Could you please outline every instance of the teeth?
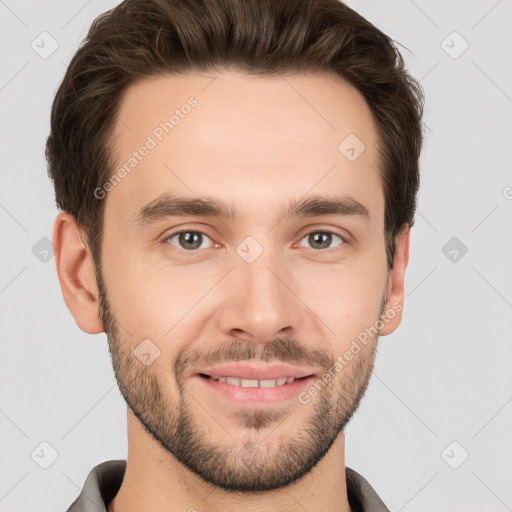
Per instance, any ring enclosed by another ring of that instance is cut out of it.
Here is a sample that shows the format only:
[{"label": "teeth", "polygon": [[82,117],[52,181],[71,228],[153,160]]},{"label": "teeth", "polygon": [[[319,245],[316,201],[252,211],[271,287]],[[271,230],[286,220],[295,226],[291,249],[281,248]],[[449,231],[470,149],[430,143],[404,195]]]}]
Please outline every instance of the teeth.
[{"label": "teeth", "polygon": [[259,381],[259,387],[272,387],[276,386],[276,380],[263,380]]},{"label": "teeth", "polygon": [[230,384],[235,386],[248,387],[271,387],[278,386],[291,383],[296,379],[292,377],[281,377],[277,379],[258,380],[254,379],[242,379],[234,377],[225,377],[211,376],[212,379],[221,382]]},{"label": "teeth", "polygon": [[231,377],[227,377],[226,379],[226,383],[231,384],[236,386],[240,386],[240,380],[239,378]]},{"label": "teeth", "polygon": [[242,379],[240,379],[240,385],[243,387],[258,387],[258,380]]}]

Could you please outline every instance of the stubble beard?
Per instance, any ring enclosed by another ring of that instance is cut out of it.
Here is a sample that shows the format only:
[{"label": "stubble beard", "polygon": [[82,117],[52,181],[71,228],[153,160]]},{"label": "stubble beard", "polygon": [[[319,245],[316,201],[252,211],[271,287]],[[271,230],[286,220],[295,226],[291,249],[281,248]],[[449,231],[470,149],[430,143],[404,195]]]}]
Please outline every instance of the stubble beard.
[{"label": "stubble beard", "polygon": [[[142,364],[132,352],[137,344],[128,336],[121,336],[121,327],[112,314],[101,275],[97,273],[97,283],[100,296],[100,314],[107,337],[115,375],[121,393],[130,409],[149,435],[168,453],[205,482],[228,491],[255,493],[278,489],[297,481],[310,472],[322,459],[356,412],[367,389],[374,366],[378,336],[366,346],[306,405],[299,402],[293,407],[249,410],[238,408],[232,416],[235,424],[230,433],[229,442],[221,443],[212,438],[197,416],[192,406],[199,407],[198,400],[188,392],[183,378],[185,365],[192,359],[183,353],[177,359],[173,376],[178,392],[174,397],[169,385],[162,390],[163,379],[159,380],[157,374],[166,371]],[[267,345],[258,353],[255,346],[234,340],[223,353],[239,361],[259,359],[266,362],[273,358],[290,363],[307,360],[327,369],[327,361],[334,362],[326,352],[318,351],[306,355],[291,338],[280,338]],[[303,406],[311,409],[303,424],[290,426],[287,417]],[[382,298],[379,319],[382,314],[386,297]],[[206,418],[214,424],[215,418],[210,415]],[[297,349],[303,357],[297,357]]]}]

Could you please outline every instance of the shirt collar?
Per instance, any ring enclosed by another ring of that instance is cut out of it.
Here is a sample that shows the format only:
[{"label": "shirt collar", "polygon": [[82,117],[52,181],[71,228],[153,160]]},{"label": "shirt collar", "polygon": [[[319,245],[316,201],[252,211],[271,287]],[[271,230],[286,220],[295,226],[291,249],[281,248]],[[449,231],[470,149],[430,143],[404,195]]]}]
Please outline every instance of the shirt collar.
[{"label": "shirt collar", "polygon": [[[111,460],[100,463],[91,470],[84,484],[82,491],[66,512],[107,512],[108,503],[115,497],[121,485],[126,469],[126,460]],[[353,512],[390,512],[373,488],[365,478],[353,469],[346,467],[346,479],[348,500]]]}]

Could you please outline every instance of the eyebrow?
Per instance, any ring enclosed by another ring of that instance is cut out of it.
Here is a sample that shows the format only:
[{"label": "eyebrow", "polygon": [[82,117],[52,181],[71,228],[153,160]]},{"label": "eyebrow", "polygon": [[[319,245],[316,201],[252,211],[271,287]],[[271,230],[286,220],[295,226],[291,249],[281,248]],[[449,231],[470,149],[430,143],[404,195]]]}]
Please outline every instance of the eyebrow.
[{"label": "eyebrow", "polygon": [[[144,226],[169,217],[199,216],[206,217],[216,217],[236,222],[238,218],[235,207],[231,204],[225,203],[214,197],[206,196],[193,198],[164,194],[136,211],[134,217],[134,226]],[[350,216],[358,216],[370,221],[370,215],[367,208],[351,196],[347,195],[339,197],[311,195],[299,200],[291,200],[282,208],[280,217],[289,219],[294,217],[303,218],[327,215]]]}]

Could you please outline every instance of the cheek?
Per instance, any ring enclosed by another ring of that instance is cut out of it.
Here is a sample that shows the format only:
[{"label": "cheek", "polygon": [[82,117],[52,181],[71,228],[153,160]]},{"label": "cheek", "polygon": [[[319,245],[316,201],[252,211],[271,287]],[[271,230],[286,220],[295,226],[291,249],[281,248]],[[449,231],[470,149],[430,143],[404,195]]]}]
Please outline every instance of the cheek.
[{"label": "cheek", "polygon": [[110,275],[108,297],[118,320],[130,332],[133,345],[137,344],[138,340],[149,338],[158,346],[165,360],[172,359],[176,354],[185,349],[189,340],[197,336],[204,324],[199,315],[205,315],[204,305],[208,302],[200,300],[219,279],[216,274],[181,268],[172,268],[168,265],[145,266],[139,261],[131,261],[126,258]]},{"label": "cheek", "polygon": [[[379,311],[386,284],[386,276],[385,265],[371,265],[349,265],[332,270],[325,274],[317,274],[314,279],[308,279],[309,284],[303,281],[307,278],[302,276],[304,302],[329,326],[343,345],[359,335],[366,328],[374,325],[379,316]],[[309,287],[309,292],[304,292]]]},{"label": "cheek", "polygon": [[375,324],[378,319],[379,308],[382,300],[382,295],[374,288],[366,290],[362,287],[357,287],[351,288],[347,287],[342,291],[333,291],[329,294],[328,299],[323,299],[323,309],[317,308],[322,311],[322,319],[334,332],[336,337],[343,344],[349,342],[367,328]]},{"label": "cheek", "polygon": [[[123,327],[133,335],[146,326],[153,325],[154,320],[161,316],[161,311],[170,305],[168,301],[162,301],[162,290],[164,286],[162,280],[157,280],[155,272],[152,279],[148,269],[142,269],[140,264],[127,254],[122,254],[112,245],[105,245],[102,269],[103,278],[110,307],[112,313]],[[167,286],[168,290],[173,286]]]}]

